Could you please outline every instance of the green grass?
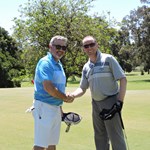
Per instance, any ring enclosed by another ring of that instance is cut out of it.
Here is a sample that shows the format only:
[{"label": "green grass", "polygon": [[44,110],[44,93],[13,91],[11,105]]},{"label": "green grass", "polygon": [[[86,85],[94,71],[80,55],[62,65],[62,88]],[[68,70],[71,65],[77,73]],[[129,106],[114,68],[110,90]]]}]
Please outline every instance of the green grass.
[{"label": "green grass", "polygon": [[146,74],[147,75],[140,75],[140,73],[129,73],[131,74],[127,74],[127,79],[128,81],[127,86],[127,90],[135,90],[133,89],[139,90],[143,90],[150,89],[150,75]]},{"label": "green grass", "polygon": [[[0,89],[0,120],[1,118],[0,125],[0,150],[31,150],[33,143],[33,119],[31,114],[26,114],[25,111],[32,103],[33,97],[33,87],[25,87],[21,88]],[[128,141],[130,150],[149,150],[150,146],[150,141],[149,143],[150,135],[150,90],[148,89],[146,90],[128,90],[126,95],[123,112],[123,118]],[[94,145],[93,136],[92,120],[91,115],[91,101],[89,89],[84,96],[75,100],[72,104],[64,104],[63,108],[65,112],[72,111],[79,113],[83,117],[81,123],[77,125],[71,126],[70,133],[65,133],[66,125],[62,122],[60,142],[56,150],[93,150],[95,149]],[[77,87],[66,87],[68,92],[74,91]]]}]

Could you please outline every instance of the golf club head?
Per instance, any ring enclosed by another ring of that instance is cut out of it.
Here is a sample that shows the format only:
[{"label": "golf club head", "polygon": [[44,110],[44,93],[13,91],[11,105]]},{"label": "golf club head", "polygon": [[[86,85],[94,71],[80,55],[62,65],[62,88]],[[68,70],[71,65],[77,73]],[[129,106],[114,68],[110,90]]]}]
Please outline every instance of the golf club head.
[{"label": "golf club head", "polygon": [[67,125],[66,132],[70,132],[69,131],[71,125],[75,125],[79,123],[81,121],[82,117],[79,115],[75,113],[71,112],[67,113],[66,113],[64,118],[63,119],[63,120],[66,124]]}]

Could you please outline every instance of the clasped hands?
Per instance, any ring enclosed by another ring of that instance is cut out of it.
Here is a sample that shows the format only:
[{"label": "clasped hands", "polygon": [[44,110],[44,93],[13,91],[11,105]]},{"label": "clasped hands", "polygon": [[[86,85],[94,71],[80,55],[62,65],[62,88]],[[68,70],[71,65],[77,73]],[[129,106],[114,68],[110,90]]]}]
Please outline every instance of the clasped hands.
[{"label": "clasped hands", "polygon": [[72,103],[73,102],[75,97],[70,93],[67,93],[66,95],[66,99],[65,97],[64,102],[68,103]]}]

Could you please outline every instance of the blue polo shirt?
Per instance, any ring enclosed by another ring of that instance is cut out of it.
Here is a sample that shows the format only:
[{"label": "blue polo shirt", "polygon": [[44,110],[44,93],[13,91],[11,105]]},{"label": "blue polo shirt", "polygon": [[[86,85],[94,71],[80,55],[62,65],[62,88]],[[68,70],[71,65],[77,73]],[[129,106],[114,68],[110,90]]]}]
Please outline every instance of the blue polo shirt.
[{"label": "blue polo shirt", "polygon": [[53,105],[58,105],[56,106],[62,105],[63,101],[60,99],[56,98],[52,96],[44,90],[43,83],[44,80],[48,80],[51,81],[56,88],[63,93],[65,93],[66,78],[64,70],[60,61],[56,62],[50,52],[48,52],[46,56],[40,59],[36,67],[34,82],[34,99],[37,100]]}]

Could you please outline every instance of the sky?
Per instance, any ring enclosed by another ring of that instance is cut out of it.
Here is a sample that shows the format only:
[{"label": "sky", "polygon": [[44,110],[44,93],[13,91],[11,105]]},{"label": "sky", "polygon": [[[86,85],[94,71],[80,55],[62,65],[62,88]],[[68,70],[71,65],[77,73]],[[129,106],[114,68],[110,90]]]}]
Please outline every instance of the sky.
[{"label": "sky", "polygon": [[[127,15],[129,15],[131,10],[137,9],[137,7],[142,5],[140,2],[140,0],[96,0],[94,1],[96,2],[92,3],[94,7],[92,8],[91,13],[91,14],[95,12],[96,12],[101,15],[104,12],[106,15],[106,12],[110,12],[110,18],[114,18],[115,19],[119,22]],[[2,27],[9,32],[10,35],[13,32],[12,29],[11,29],[14,23],[13,21],[12,21],[14,17],[19,17],[20,13],[19,12],[18,13],[19,5],[23,5],[29,1],[27,0],[0,0],[0,27]]]}]

